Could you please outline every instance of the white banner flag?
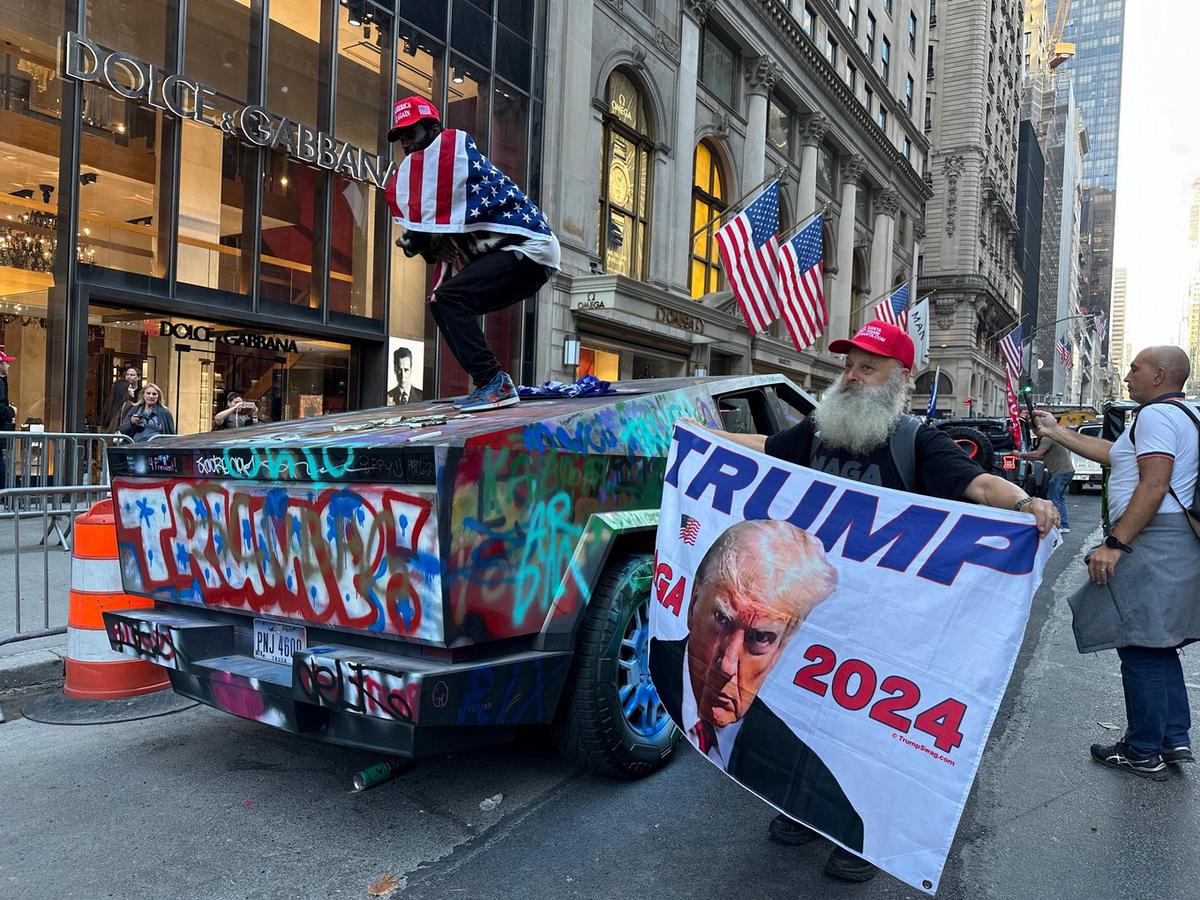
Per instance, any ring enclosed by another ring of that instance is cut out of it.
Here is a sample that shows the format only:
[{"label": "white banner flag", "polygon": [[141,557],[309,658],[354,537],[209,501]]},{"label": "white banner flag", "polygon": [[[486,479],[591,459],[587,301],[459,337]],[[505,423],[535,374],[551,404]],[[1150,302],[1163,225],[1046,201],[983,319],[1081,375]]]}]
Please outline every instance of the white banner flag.
[{"label": "white banner flag", "polygon": [[929,363],[930,340],[929,303],[927,297],[909,310],[907,332],[914,342],[915,351],[914,368],[921,368]]},{"label": "white banner flag", "polygon": [[661,508],[651,606],[650,671],[661,701],[693,746],[736,781],[768,802],[918,889],[934,894],[986,741],[1014,664],[1043,567],[1060,539],[1039,540],[1032,516],[920,496],[850,481],[760,455],[698,428],[679,425],[671,448]]}]

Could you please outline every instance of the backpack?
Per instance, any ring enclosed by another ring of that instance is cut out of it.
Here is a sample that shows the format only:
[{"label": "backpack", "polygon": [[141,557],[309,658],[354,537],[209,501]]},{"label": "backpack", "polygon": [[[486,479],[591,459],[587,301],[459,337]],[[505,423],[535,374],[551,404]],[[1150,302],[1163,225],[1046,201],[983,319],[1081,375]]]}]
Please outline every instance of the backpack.
[{"label": "backpack", "polygon": [[[889,436],[889,449],[893,463],[899,475],[904,491],[914,492],[916,483],[916,437],[922,421],[917,416],[903,415]],[[821,444],[819,432],[814,429],[812,442],[810,448],[809,463],[817,452]]]},{"label": "backpack", "polygon": [[[1176,494],[1172,486],[1168,485],[1168,490],[1173,499],[1182,507],[1187,517],[1188,523],[1195,535],[1200,539],[1200,477],[1198,477],[1191,504],[1185,504]],[[1171,400],[1160,401],[1160,403],[1167,403],[1183,410],[1188,417],[1197,428],[1198,440],[1198,457],[1200,457],[1200,422],[1189,405]],[[1130,442],[1136,450],[1135,438],[1137,421],[1136,416],[1130,428]]]}]

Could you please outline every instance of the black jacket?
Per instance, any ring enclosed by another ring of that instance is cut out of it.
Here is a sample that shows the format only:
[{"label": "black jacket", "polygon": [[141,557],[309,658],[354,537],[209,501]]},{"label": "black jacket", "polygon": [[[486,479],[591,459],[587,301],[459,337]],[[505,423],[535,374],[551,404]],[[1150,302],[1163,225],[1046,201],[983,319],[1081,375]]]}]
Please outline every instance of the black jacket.
[{"label": "black jacket", "polygon": [[[755,699],[745,715],[726,768],[727,772],[740,783],[796,819],[836,839],[852,850],[861,852],[863,847],[863,823],[834,776],[813,750],[797,737],[788,726],[759,699]],[[681,727],[682,681],[687,638],[679,641],[650,640],[650,666],[652,680],[667,711]]]},{"label": "black jacket", "polygon": [[0,431],[10,431],[15,430],[15,415],[10,404],[7,375],[0,378]]}]

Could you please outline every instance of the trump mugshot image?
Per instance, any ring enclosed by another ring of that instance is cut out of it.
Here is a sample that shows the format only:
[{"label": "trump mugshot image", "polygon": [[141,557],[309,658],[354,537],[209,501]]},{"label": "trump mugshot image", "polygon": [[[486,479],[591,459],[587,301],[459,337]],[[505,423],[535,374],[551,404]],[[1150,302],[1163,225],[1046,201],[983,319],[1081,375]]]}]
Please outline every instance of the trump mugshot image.
[{"label": "trump mugshot image", "polygon": [[736,780],[788,814],[856,850],[862,850],[862,821],[831,772],[814,752],[757,695],[795,633],[816,606],[828,599],[837,587],[837,570],[826,560],[823,545],[814,536],[787,521],[757,520],[733,524],[714,541],[697,568],[687,616],[688,636],[678,641],[651,640],[651,677],[668,712],[699,751]]}]

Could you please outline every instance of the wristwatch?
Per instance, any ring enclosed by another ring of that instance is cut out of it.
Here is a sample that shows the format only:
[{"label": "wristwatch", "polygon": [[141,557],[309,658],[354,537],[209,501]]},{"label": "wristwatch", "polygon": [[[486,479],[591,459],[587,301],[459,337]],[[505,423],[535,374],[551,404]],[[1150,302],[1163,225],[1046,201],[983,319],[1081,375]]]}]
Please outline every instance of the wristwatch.
[{"label": "wristwatch", "polygon": [[1131,553],[1133,548],[1123,542],[1114,535],[1108,535],[1103,543],[1107,548],[1114,549],[1118,549],[1126,553]]}]

